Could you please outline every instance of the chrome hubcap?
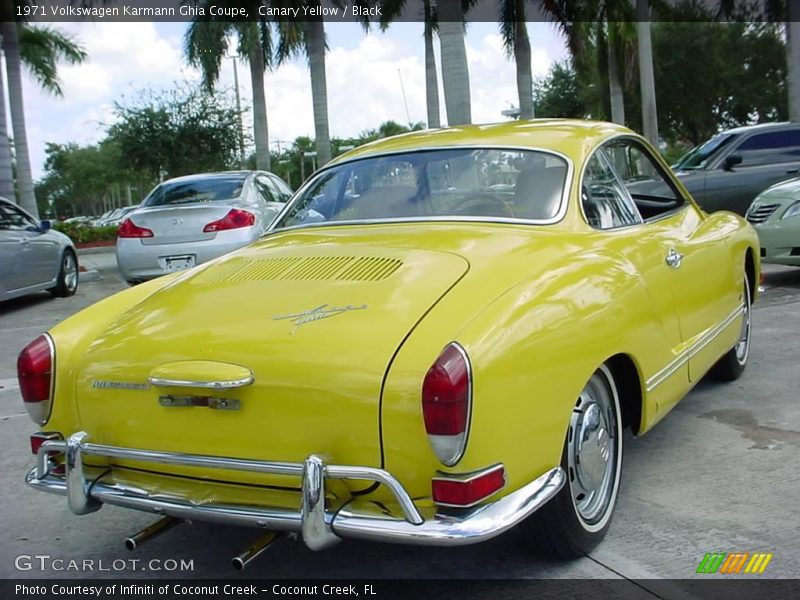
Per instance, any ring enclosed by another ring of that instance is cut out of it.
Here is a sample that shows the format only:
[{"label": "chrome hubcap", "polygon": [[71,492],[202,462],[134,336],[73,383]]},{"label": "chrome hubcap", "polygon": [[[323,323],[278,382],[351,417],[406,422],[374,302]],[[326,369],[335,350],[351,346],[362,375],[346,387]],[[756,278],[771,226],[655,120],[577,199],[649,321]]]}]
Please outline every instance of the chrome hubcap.
[{"label": "chrome hubcap", "polygon": [[598,371],[592,377],[580,395],[571,418],[568,445],[568,464],[571,496],[578,515],[588,526],[597,523],[605,516],[615,492],[619,459],[615,402],[609,383],[602,372]]},{"label": "chrome hubcap", "polygon": [[78,271],[76,262],[72,254],[66,253],[64,256],[62,268],[63,268],[65,287],[70,291],[76,289],[78,281]]},{"label": "chrome hubcap", "polygon": [[743,317],[740,338],[735,347],[736,358],[740,365],[744,365],[748,358],[751,327],[751,307],[749,285],[745,281],[744,292],[744,300]]}]

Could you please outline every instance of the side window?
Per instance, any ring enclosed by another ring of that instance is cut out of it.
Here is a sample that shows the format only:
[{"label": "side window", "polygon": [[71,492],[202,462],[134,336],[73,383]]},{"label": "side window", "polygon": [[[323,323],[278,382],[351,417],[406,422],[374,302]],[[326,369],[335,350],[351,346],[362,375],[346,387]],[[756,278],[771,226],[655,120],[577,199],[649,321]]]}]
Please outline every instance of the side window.
[{"label": "side window", "polygon": [[291,197],[293,193],[291,189],[283,180],[276,176],[272,175],[270,179],[274,185],[278,192],[279,196],[281,202],[285,202]]},{"label": "side window", "polygon": [[263,175],[258,175],[255,180],[255,184],[259,193],[266,202],[277,202],[281,201],[280,197],[277,190],[271,180],[267,177]]},{"label": "side window", "polygon": [[5,205],[0,205],[0,229],[5,230],[35,230],[37,226],[36,222],[26,215],[13,207]]},{"label": "side window", "polygon": [[743,141],[734,152],[742,157],[741,166],[755,166],[796,161],[800,161],[800,128],[787,130],[763,133],[753,135]]},{"label": "side window", "polygon": [[619,177],[642,217],[646,220],[662,215],[683,205],[685,201],[647,149],[632,138],[615,141],[604,147]]}]

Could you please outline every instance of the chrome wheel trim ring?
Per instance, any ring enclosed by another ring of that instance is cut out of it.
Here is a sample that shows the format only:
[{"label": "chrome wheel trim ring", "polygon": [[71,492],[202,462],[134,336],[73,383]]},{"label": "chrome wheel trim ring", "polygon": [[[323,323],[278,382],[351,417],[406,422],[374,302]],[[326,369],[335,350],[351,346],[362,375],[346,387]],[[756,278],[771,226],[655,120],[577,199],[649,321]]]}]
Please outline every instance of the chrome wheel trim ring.
[{"label": "chrome wheel trim ring", "polygon": [[621,431],[619,402],[613,378],[608,368],[603,364],[592,376],[580,394],[571,416],[567,447],[568,485],[573,508],[583,528],[590,532],[598,531],[606,525],[612,514],[618,490],[621,468]]},{"label": "chrome wheel trim ring", "polygon": [[749,284],[745,276],[743,317],[740,338],[734,347],[737,362],[743,367],[746,363],[748,358],[751,332],[751,300]]},{"label": "chrome wheel trim ring", "polygon": [[62,265],[64,277],[64,284],[67,290],[71,292],[77,288],[78,282],[78,271],[76,259],[71,252],[65,252]]}]

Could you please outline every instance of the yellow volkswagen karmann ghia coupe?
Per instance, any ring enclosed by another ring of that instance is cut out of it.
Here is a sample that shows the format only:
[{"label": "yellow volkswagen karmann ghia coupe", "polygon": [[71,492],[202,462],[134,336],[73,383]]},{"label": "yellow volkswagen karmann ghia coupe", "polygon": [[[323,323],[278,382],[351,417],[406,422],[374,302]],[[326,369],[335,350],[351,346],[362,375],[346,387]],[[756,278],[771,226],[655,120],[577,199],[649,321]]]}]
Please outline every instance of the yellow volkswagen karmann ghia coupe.
[{"label": "yellow volkswagen karmann ghia coupe", "polygon": [[755,231],[732,212],[703,213],[647,141],[623,127],[599,122],[538,120],[415,132],[359,147],[323,167],[295,194],[264,238],[214,261],[128,289],[76,314],[34,340],[19,356],[19,380],[26,408],[41,429],[31,440],[37,460],[26,481],[33,488],[65,496],[72,513],[87,514],[109,504],[145,511],[166,518],[130,541],[131,545],[176,520],[192,519],[300,533],[307,546],[320,550],[344,538],[443,546],[481,542],[517,526],[532,541],[566,557],[584,554],[606,535],[617,500],[623,455],[623,427],[639,436],[651,428],[710,370],[726,381],[740,376],[747,362],[760,253]]}]

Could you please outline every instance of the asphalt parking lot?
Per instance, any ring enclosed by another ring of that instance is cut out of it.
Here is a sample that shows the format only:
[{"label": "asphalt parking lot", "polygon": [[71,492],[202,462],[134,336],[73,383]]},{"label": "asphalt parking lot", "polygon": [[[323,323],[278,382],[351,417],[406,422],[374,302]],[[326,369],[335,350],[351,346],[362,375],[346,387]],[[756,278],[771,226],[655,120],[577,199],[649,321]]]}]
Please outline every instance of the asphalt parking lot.
[{"label": "asphalt parking lot", "polygon": [[[766,268],[765,291],[754,310],[754,337],[749,367],[741,379],[727,386],[704,381],[654,429],[641,439],[627,438],[620,502],[608,537],[590,556],[566,563],[534,556],[513,533],[481,545],[454,549],[426,549],[345,541],[335,549],[316,554],[294,539],[282,538],[243,574],[233,571],[229,560],[260,536],[256,531],[201,524],[181,525],[130,554],[124,547],[123,538],[154,521],[150,515],[109,507],[83,518],[70,513],[63,498],[38,493],[25,487],[24,476],[33,463],[27,438],[36,428],[23,409],[14,375],[17,353],[39,333],[78,310],[124,287],[110,255],[83,256],[83,262],[99,269],[94,281],[82,284],[75,298],[53,300],[46,294],[0,305],[0,490],[0,577],[114,577],[427,578],[431,577],[691,579],[706,552],[770,552],[775,555],[762,577],[793,578],[800,574],[800,510],[796,497],[800,486],[800,405],[797,393],[797,356],[800,326],[800,269]],[[92,571],[54,570],[47,559],[17,560],[20,555],[94,562]],[[165,570],[181,559],[193,562],[191,571]],[[140,559],[118,572],[119,560]]]}]

